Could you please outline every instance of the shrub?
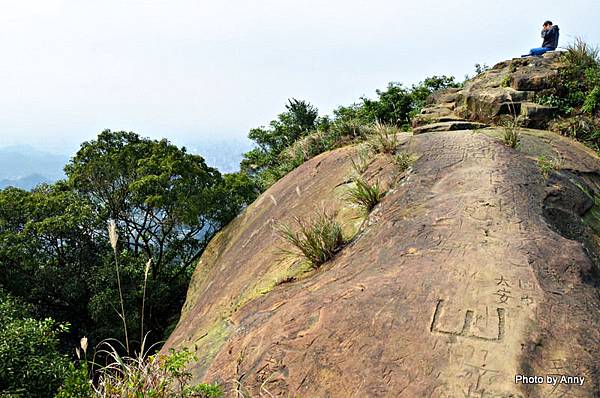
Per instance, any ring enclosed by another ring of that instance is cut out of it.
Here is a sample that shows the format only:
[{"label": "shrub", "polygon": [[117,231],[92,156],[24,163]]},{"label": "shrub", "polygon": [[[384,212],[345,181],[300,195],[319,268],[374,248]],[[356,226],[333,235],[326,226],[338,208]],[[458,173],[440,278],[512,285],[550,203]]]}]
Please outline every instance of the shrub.
[{"label": "shrub", "polygon": [[276,228],[281,236],[294,247],[294,250],[287,252],[300,255],[310,262],[313,268],[316,268],[333,257],[336,252],[340,250],[344,243],[341,226],[333,214],[329,214],[323,210],[311,218],[306,221],[297,217],[293,218],[297,231],[294,231],[289,225],[285,224],[278,225]]},{"label": "shrub", "polygon": [[592,113],[597,109],[600,91],[596,89],[600,83],[600,71],[599,48],[586,43],[582,38],[576,38],[573,42],[567,45],[567,50],[562,56],[563,66],[559,71],[559,78],[555,88],[545,95],[541,102],[556,106],[563,115],[569,115],[580,108],[585,112]]},{"label": "shrub", "polygon": [[475,71],[476,75],[478,75],[486,72],[491,69],[490,68],[486,63],[482,64],[476,63],[474,66]]},{"label": "shrub", "polygon": [[216,398],[224,396],[221,387],[215,384],[199,384],[195,385],[191,383],[191,373],[186,369],[190,362],[198,360],[188,349],[178,350],[170,350],[168,354],[147,355],[143,351],[143,346],[140,354],[133,357],[126,356],[122,357],[110,342],[104,342],[105,349],[98,351],[99,356],[106,356],[108,364],[98,369],[95,373],[96,383],[92,384],[90,380],[89,365],[96,366],[93,362],[81,361],[79,367],[71,366],[71,371],[64,384],[55,398],[136,398],[140,397],[163,398]]},{"label": "shrub", "polygon": [[341,119],[335,122],[331,127],[332,131],[334,131],[336,136],[340,137],[340,138],[344,137],[352,140],[355,139],[364,139],[371,131],[370,127],[359,119],[353,118],[348,120],[344,119]]},{"label": "shrub", "polygon": [[186,369],[189,363],[197,359],[192,353],[187,350],[176,351],[171,349],[168,354],[160,354],[149,356],[141,354],[136,357],[121,357],[111,344],[107,344],[108,348],[105,352],[113,362],[100,369],[97,386],[95,392],[95,397],[134,398],[145,396],[156,398],[166,398],[177,397],[186,398],[190,397],[207,398],[219,397],[223,395],[221,388],[217,385],[200,384],[191,386],[191,373]]},{"label": "shrub", "polygon": [[27,307],[12,297],[0,291],[0,396],[34,397],[39,398],[53,397],[66,374],[68,365],[68,359],[58,351],[59,335],[67,331],[68,325],[60,324],[49,318],[41,321],[31,318]]},{"label": "shrub", "polygon": [[600,123],[598,120],[586,115],[578,115],[571,117],[558,119],[552,122],[549,127],[553,131],[557,132],[563,135],[577,139],[596,151],[600,153]]},{"label": "shrub", "polygon": [[94,392],[89,375],[88,367],[86,362],[82,362],[79,366],[71,363],[63,384],[54,398],[91,398],[94,396]]},{"label": "shrub", "polygon": [[551,94],[546,94],[537,96],[535,100],[538,104],[551,106],[557,108],[558,113],[561,115],[568,115],[572,113],[574,109],[569,99],[561,97],[555,94],[549,93]]},{"label": "shrub", "polygon": [[355,185],[348,190],[348,198],[350,202],[356,204],[366,213],[370,212],[380,201],[384,195],[384,191],[380,187],[378,183],[370,184],[363,178],[358,178],[354,181]]},{"label": "shrub", "polygon": [[587,94],[586,98],[582,107],[582,111],[590,114],[594,114],[600,107],[600,86],[597,86]]}]

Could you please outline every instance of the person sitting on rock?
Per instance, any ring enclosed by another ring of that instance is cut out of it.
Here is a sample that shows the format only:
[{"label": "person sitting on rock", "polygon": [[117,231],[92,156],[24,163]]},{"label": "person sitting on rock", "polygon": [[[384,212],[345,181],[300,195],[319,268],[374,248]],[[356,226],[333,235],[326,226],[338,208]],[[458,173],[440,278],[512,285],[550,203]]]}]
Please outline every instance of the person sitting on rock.
[{"label": "person sitting on rock", "polygon": [[559,29],[558,25],[553,25],[552,21],[546,21],[543,25],[543,29],[541,32],[541,37],[543,38],[543,42],[541,47],[531,49],[529,54],[523,56],[523,57],[532,56],[540,56],[545,53],[549,51],[554,51],[558,47],[559,33]]}]

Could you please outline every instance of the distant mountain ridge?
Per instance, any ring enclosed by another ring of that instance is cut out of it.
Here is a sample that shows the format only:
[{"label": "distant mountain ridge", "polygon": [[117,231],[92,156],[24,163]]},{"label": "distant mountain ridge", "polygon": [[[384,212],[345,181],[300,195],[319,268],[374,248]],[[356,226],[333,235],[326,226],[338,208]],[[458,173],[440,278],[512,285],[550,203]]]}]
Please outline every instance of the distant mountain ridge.
[{"label": "distant mountain ridge", "polygon": [[12,187],[30,190],[36,186],[43,183],[50,183],[54,181],[38,173],[35,173],[30,175],[24,176],[11,179],[4,179],[0,180],[0,190],[8,187]]},{"label": "distant mountain ridge", "polygon": [[9,146],[0,148],[0,189],[5,187],[12,186],[24,189],[30,189],[42,182],[52,182],[64,177],[63,168],[68,161],[68,156],[39,150],[27,145],[20,145],[16,146]]}]

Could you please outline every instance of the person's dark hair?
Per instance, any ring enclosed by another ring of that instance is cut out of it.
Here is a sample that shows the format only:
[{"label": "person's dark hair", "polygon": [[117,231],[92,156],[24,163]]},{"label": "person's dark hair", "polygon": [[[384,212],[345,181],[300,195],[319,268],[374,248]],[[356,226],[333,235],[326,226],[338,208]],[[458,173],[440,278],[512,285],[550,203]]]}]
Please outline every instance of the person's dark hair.
[{"label": "person's dark hair", "polygon": [[552,21],[548,20],[544,22],[543,26],[553,25]]}]

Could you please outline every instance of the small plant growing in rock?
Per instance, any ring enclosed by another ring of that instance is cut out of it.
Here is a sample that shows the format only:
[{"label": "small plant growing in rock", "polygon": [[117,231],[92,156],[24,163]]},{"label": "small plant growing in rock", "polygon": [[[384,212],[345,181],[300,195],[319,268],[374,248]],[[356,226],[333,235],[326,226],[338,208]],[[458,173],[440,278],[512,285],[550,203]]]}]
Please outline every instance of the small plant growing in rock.
[{"label": "small plant growing in rock", "polygon": [[355,204],[366,213],[369,213],[381,200],[385,193],[381,188],[377,182],[373,184],[368,183],[364,178],[357,178],[354,182],[355,185],[348,190],[348,199],[350,202]]},{"label": "small plant growing in rock", "polygon": [[510,147],[515,149],[519,146],[521,137],[520,136],[520,131],[519,131],[523,124],[523,119],[522,115],[517,115],[515,111],[514,104],[512,104],[511,109],[511,115],[505,118],[502,123],[504,128],[503,140],[504,144]]},{"label": "small plant growing in rock", "polygon": [[476,63],[474,66],[475,71],[476,75],[478,75],[490,70],[490,67],[486,64],[485,63],[483,64]]},{"label": "small plant growing in rock", "polygon": [[518,128],[518,126],[504,126],[504,131],[503,140],[505,144],[506,145],[512,148],[516,148],[519,146],[520,142],[520,134]]},{"label": "small plant growing in rock", "polygon": [[394,156],[394,162],[398,167],[399,171],[402,172],[406,171],[414,162],[416,160],[415,156],[412,155],[404,152],[401,152]]},{"label": "small plant growing in rock", "polygon": [[356,174],[360,175],[366,171],[371,161],[371,152],[368,146],[361,144],[357,150],[357,158],[351,160],[353,169]]},{"label": "small plant growing in rock", "polygon": [[375,152],[380,153],[385,153],[389,154],[393,153],[396,149],[398,145],[398,141],[397,134],[401,132],[399,128],[395,126],[377,123],[373,129],[373,133],[371,135],[368,140],[369,145]]},{"label": "small plant growing in rock", "polygon": [[548,159],[543,155],[538,157],[538,166],[544,178],[547,179],[553,171],[557,171],[561,169],[561,161],[556,159]]},{"label": "small plant growing in rock", "polygon": [[569,64],[569,67],[577,67],[582,68],[597,67],[600,57],[600,48],[597,46],[589,44],[582,37],[576,37],[573,41],[566,46],[566,51],[563,55],[564,60]]},{"label": "small plant growing in rock", "polygon": [[281,236],[295,248],[287,253],[299,255],[309,261],[313,268],[317,268],[322,264],[331,259],[342,247],[344,243],[341,226],[334,215],[322,210],[308,220],[304,220],[298,217],[294,217],[295,229],[286,224],[276,225],[276,229]]}]

